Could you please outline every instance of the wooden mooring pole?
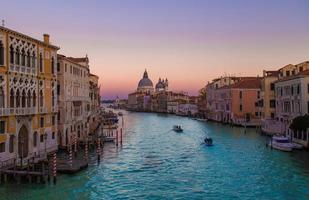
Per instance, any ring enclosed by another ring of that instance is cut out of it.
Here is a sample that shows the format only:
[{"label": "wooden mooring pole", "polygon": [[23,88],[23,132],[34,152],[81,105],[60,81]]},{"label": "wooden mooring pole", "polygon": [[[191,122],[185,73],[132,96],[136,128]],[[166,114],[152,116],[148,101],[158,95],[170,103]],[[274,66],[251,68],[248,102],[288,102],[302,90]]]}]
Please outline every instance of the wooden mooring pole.
[{"label": "wooden mooring pole", "polygon": [[56,184],[57,180],[57,158],[56,151],[53,155],[53,183]]}]

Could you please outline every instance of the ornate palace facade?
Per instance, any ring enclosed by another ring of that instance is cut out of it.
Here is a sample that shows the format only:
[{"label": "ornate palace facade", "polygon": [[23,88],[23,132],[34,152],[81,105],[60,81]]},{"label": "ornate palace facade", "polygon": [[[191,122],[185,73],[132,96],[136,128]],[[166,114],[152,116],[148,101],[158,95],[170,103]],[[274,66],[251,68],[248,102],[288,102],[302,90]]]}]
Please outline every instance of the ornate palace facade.
[{"label": "ornate palace facade", "polygon": [[49,39],[49,35],[45,34],[43,41],[38,40],[15,31],[0,26],[0,161],[11,159],[17,159],[18,163],[25,162],[30,158],[42,158],[57,148],[56,136],[57,130],[56,117],[57,119],[57,101],[56,97],[57,79],[57,75],[56,68],[58,47],[50,44]]}]

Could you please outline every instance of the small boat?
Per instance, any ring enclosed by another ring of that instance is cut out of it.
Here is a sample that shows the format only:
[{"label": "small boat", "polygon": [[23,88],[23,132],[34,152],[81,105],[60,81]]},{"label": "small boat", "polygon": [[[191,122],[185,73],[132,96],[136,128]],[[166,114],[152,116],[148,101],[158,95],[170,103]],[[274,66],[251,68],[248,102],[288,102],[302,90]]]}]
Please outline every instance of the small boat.
[{"label": "small boat", "polygon": [[122,112],[118,112],[118,116],[123,116],[123,113]]},{"label": "small boat", "polygon": [[288,152],[292,151],[294,146],[293,143],[290,142],[288,138],[288,137],[277,135],[275,135],[275,137],[274,135],[269,143],[269,146],[275,148],[275,149],[283,151]]},{"label": "small boat", "polygon": [[292,142],[293,146],[293,149],[302,150],[303,149],[303,145]]},{"label": "small boat", "polygon": [[208,137],[207,136],[204,140],[204,141],[207,147],[208,146],[213,146],[213,142],[212,138]]},{"label": "small boat", "polygon": [[174,125],[173,128],[174,131],[177,132],[183,132],[183,128],[182,130],[181,126],[177,125]]}]

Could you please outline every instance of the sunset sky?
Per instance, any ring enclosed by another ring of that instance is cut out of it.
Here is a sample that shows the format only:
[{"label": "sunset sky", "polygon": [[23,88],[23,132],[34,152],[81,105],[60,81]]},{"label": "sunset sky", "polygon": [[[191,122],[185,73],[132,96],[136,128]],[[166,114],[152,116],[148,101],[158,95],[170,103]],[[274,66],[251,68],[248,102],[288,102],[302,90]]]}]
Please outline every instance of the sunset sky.
[{"label": "sunset sky", "polygon": [[276,69],[290,63],[296,64],[309,59],[309,1],[285,0],[232,1],[182,0],[129,0],[117,1],[89,0],[85,1],[71,0],[57,0],[43,1],[35,0],[19,1],[12,0],[2,2],[0,18],[5,20],[5,26],[42,40],[42,33],[50,34],[52,44],[62,47],[59,53],[69,56],[78,57],[87,55],[90,59],[91,72],[100,76],[101,93],[105,99],[113,98],[117,95],[125,97],[136,89],[138,82],[146,67],[150,77],[155,84],[160,77],[169,78],[170,89],[178,91],[182,90],[194,94],[210,80],[219,76],[226,74],[257,76],[261,75],[263,69]]}]

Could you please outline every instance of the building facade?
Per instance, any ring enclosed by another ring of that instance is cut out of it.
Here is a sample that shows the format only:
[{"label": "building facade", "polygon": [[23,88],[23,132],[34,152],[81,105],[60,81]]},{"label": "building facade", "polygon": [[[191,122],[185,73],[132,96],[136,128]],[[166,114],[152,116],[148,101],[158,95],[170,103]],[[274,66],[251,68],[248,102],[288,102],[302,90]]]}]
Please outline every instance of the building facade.
[{"label": "building facade", "polygon": [[24,34],[0,26],[0,130],[0,160],[3,161],[10,159],[16,159],[17,164],[21,164],[32,158],[39,160],[57,149],[57,98],[56,94],[57,84],[57,73],[56,68],[58,47],[51,44],[49,40],[49,35],[44,34],[43,41],[38,40]]}]

